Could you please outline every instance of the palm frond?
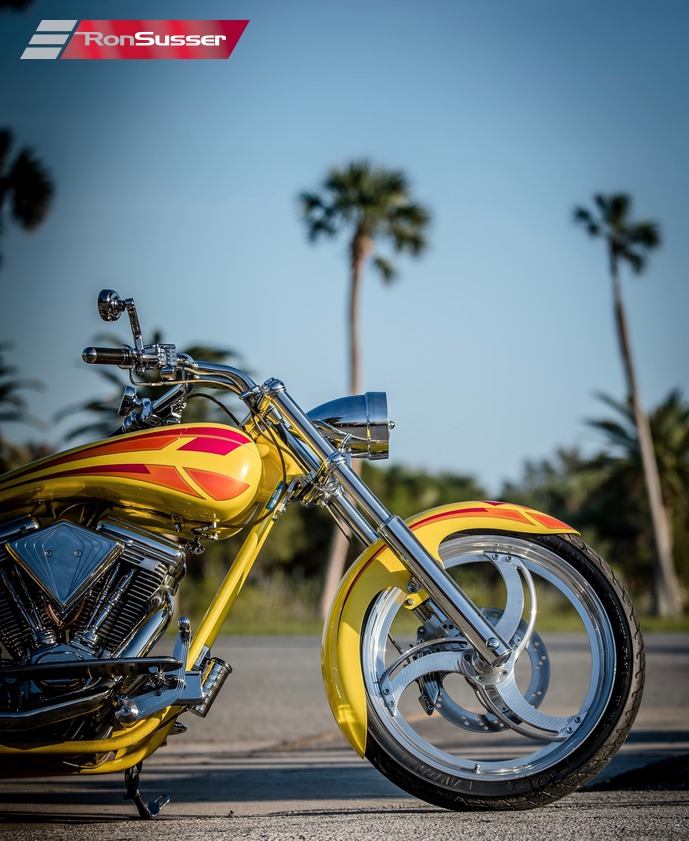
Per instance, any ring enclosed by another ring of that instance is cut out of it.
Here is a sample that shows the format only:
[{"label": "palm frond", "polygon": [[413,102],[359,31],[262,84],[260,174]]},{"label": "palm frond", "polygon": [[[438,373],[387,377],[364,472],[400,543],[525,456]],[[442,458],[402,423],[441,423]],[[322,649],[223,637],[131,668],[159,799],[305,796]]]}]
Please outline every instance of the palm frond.
[{"label": "palm frond", "polygon": [[593,198],[596,205],[602,218],[607,220],[610,215],[610,202],[608,197],[601,193],[596,193]]},{"label": "palm frond", "polygon": [[394,281],[397,276],[396,270],[390,261],[380,256],[375,256],[372,260],[372,264],[380,274],[384,282],[388,284]]},{"label": "palm frond", "polygon": [[3,354],[13,346],[10,342],[0,342],[0,421],[26,423],[36,427],[42,427],[42,422],[29,414],[27,404],[20,391],[27,389],[39,390],[44,386],[38,381],[20,378],[18,368],[5,362]]},{"label": "palm frond", "polygon": [[22,11],[28,8],[32,4],[33,0],[0,0],[0,11],[7,9],[11,11]]},{"label": "palm frond", "polygon": [[8,128],[2,128],[0,131],[0,177],[1,179],[5,171],[7,161],[9,156],[9,152],[13,142],[13,132]]},{"label": "palm frond", "polygon": [[635,222],[630,220],[632,205],[632,198],[627,193],[616,193],[608,195],[596,193],[593,198],[597,211],[597,215],[583,207],[576,207],[573,214],[573,222],[583,225],[591,236],[604,236],[608,242],[609,248],[615,260],[626,262],[637,275],[646,267],[646,253],[661,244],[661,235],[657,223],[646,220]]},{"label": "palm frond", "polygon": [[616,193],[608,197],[608,220],[610,225],[617,228],[625,228],[632,208],[632,199],[628,194],[622,193]]},{"label": "palm frond", "polygon": [[237,360],[241,358],[238,352],[228,348],[222,348],[201,343],[189,346],[185,348],[184,352],[196,360],[202,360],[207,362],[227,364],[230,360]]},{"label": "palm frond", "polygon": [[646,258],[640,253],[628,247],[623,247],[618,252],[619,256],[623,257],[630,266],[635,274],[641,274],[646,265]]},{"label": "palm frond", "polygon": [[393,238],[393,243],[395,250],[401,253],[408,253],[417,256],[427,247],[427,239],[416,229],[406,227],[399,225],[395,225],[390,232]]},{"label": "palm frond", "polygon": [[[62,421],[65,417],[83,412],[88,412],[103,417],[107,417],[113,427],[115,419],[118,417],[117,410],[120,399],[120,394],[107,398],[96,399],[64,407],[56,412],[53,417],[55,423]],[[71,433],[65,437],[74,437]]]},{"label": "palm frond", "polygon": [[101,422],[94,422],[77,427],[71,430],[64,435],[64,440],[69,441],[81,437],[86,437],[90,440],[99,440],[108,437],[117,427],[118,423],[108,423],[106,420]]},{"label": "palm frond", "polygon": [[594,397],[604,403],[626,419],[630,423],[634,424],[634,417],[632,409],[628,402],[618,400],[603,392],[595,392]]},{"label": "palm frond", "polygon": [[308,230],[308,237],[310,241],[315,241],[321,234],[331,236],[336,233],[336,227],[334,223],[334,209],[325,202],[322,197],[310,192],[302,192],[298,198],[302,217],[306,222]]},{"label": "palm frond", "polygon": [[632,244],[648,249],[656,248],[662,244],[662,239],[658,225],[654,222],[644,220],[629,227],[627,237],[628,241]]},{"label": "palm frond", "polygon": [[37,227],[44,219],[51,205],[54,193],[54,186],[49,174],[31,150],[23,149],[18,154],[7,176],[8,190],[12,197],[12,214],[15,220],[26,230],[31,230]]},{"label": "palm frond", "polygon": [[[314,241],[322,234],[333,236],[345,227],[353,229],[350,250],[354,256],[356,242],[391,239],[394,250],[416,256],[422,252],[427,244],[425,232],[430,220],[430,212],[422,204],[410,201],[410,190],[407,178],[401,170],[375,166],[366,158],[359,158],[342,167],[333,167],[323,181],[319,192],[302,192],[298,198],[306,224],[308,240]],[[386,269],[378,268],[384,280],[389,279],[392,264],[385,259]]]},{"label": "palm frond", "polygon": [[582,224],[590,235],[594,237],[600,235],[601,231],[600,225],[596,223],[591,213],[583,207],[576,207],[573,212],[573,220],[576,223]]},{"label": "palm frond", "polygon": [[329,237],[333,237],[337,232],[337,227],[325,218],[311,220],[309,227],[308,235],[309,241],[315,241],[319,236],[323,235]]},{"label": "palm frond", "polygon": [[14,411],[9,409],[2,409],[0,412],[0,421],[5,422],[22,422],[24,419],[24,413],[22,410],[18,410]]}]

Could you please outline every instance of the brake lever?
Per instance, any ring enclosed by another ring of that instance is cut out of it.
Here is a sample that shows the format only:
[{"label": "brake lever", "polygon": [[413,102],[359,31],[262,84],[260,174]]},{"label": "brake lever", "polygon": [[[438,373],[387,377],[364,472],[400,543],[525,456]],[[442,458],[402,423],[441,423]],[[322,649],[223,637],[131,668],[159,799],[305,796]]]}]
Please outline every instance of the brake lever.
[{"label": "brake lever", "polygon": [[195,384],[191,381],[186,381],[178,384],[155,401],[145,398],[139,398],[133,386],[126,386],[117,414],[124,417],[122,424],[112,435],[117,435],[125,433],[163,425],[175,424],[181,421],[182,412],[186,404],[186,396],[193,388]]}]

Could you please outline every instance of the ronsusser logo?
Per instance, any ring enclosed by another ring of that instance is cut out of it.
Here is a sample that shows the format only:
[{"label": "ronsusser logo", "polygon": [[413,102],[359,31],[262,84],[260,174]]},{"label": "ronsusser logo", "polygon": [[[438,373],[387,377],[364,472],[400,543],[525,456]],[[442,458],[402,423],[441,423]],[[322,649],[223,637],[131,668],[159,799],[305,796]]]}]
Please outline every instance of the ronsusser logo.
[{"label": "ronsusser logo", "polygon": [[247,20],[42,20],[22,55],[23,59],[228,59],[248,24]]}]

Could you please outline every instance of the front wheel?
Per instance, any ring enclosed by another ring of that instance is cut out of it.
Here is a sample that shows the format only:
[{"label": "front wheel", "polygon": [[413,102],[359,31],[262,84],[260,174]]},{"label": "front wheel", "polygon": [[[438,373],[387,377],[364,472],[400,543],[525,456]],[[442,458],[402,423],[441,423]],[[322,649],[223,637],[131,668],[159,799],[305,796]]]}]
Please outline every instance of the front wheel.
[{"label": "front wheel", "polygon": [[606,563],[578,538],[571,535],[460,534],[448,537],[440,547],[441,560],[513,650],[508,661],[490,669],[459,631],[430,600],[420,602],[394,586],[378,594],[369,607],[363,629],[361,654],[368,713],[366,756],[390,780],[418,798],[448,809],[524,809],[544,805],[572,792],[600,771],[618,750],[630,730],[640,704],[645,668],[642,635],[630,600]]}]

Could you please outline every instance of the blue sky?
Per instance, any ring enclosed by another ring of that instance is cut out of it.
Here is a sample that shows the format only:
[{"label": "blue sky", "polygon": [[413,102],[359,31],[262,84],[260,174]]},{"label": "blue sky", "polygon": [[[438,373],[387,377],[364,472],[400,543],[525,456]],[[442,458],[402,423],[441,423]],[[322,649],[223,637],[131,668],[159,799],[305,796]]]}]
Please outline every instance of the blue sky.
[{"label": "blue sky", "polygon": [[[399,281],[387,288],[370,272],[365,279],[362,320],[364,389],[386,391],[395,422],[390,455],[394,463],[473,474],[495,495],[504,479],[519,477],[523,461],[551,456],[557,446],[580,446],[590,453],[600,442],[584,419],[606,413],[594,394],[624,395],[603,245],[588,239],[570,220],[574,204],[590,204],[593,192],[627,191],[634,197],[636,216],[658,220],[665,240],[642,277],[624,276],[624,289],[643,399],[652,408],[676,386],[689,393],[687,338],[689,239],[689,94],[689,6],[680,0],[519,0],[288,2],[153,2],[59,2],[38,1],[26,13],[0,15],[0,124],[12,127],[19,144],[32,147],[51,170],[58,190],[47,222],[30,236],[8,225],[2,239],[0,337],[15,343],[10,360],[47,387],[29,398],[33,413],[47,418],[58,408],[104,391],[100,377],[80,362],[80,352],[102,328],[94,310],[97,292],[107,286],[137,299],[144,328],[164,327],[166,338],[182,345],[203,341],[238,349],[257,380],[278,376],[306,409],[345,392],[346,241],[308,244],[295,200],[299,190],[316,188],[329,167],[362,157],[407,172],[415,196],[433,211],[429,251],[419,260],[398,259]],[[251,21],[229,61],[165,62],[18,61],[41,18],[87,18],[237,18]],[[68,422],[45,433],[57,446]],[[21,439],[27,431],[9,426],[7,432]]]}]

